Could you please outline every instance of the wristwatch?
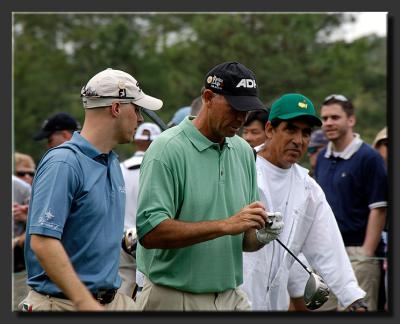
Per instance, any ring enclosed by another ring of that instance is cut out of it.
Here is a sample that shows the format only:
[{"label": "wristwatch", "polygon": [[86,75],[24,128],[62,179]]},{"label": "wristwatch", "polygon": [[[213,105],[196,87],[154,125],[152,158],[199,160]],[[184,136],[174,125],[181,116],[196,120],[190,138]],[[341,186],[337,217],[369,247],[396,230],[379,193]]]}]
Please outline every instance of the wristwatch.
[{"label": "wristwatch", "polygon": [[363,308],[364,308],[365,311],[368,311],[368,307],[364,299],[359,299],[352,303],[348,308],[349,311],[354,312],[358,310],[356,309]]}]

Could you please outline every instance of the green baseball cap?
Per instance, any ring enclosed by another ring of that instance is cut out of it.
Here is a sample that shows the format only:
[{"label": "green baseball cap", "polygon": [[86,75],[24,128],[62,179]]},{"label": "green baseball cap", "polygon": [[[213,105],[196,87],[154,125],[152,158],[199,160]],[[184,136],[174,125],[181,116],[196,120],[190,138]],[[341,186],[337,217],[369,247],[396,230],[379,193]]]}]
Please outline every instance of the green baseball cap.
[{"label": "green baseball cap", "polygon": [[295,118],[303,116],[307,118],[311,124],[317,126],[321,126],[322,122],[317,115],[314,107],[310,99],[305,96],[301,94],[294,93],[290,93],[282,96],[273,103],[269,115],[269,121],[277,118],[279,119],[286,120]]}]

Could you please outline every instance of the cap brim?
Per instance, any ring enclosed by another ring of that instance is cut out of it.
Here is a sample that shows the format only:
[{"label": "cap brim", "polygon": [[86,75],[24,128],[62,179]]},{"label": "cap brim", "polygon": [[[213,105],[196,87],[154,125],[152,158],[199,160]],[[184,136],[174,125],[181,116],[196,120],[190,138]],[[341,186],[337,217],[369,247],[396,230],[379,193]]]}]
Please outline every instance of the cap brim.
[{"label": "cap brim", "polygon": [[322,126],[322,124],[321,120],[317,117],[306,113],[302,113],[296,112],[297,113],[293,113],[279,116],[278,118],[284,120],[292,119],[296,118],[301,117],[308,121],[309,124],[313,126]]},{"label": "cap brim", "polygon": [[135,104],[141,107],[151,110],[155,111],[160,109],[162,107],[163,103],[163,101],[154,97],[144,94],[144,96],[143,97],[139,99],[134,101]]},{"label": "cap brim", "polygon": [[258,97],[254,96],[239,96],[223,95],[228,102],[235,110],[242,111],[247,111],[262,110],[266,111],[267,110],[265,106],[263,104]]},{"label": "cap brim", "polygon": [[34,138],[32,139],[37,140],[41,140],[49,137],[52,133],[51,131],[41,131],[32,137]]}]

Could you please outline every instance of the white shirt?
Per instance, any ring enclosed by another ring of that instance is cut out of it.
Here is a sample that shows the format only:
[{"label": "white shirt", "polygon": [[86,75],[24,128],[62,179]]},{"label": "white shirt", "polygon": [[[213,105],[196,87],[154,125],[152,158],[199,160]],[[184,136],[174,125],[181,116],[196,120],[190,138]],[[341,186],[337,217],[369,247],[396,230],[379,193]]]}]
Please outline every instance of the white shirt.
[{"label": "white shirt", "polygon": [[142,162],[144,155],[144,151],[137,151],[132,157],[124,161],[120,164],[122,173],[125,183],[126,196],[125,211],[124,230],[136,227],[136,219],[137,203],[139,187],[139,182],[140,166]]},{"label": "white shirt", "polygon": [[[315,180],[308,175],[308,170],[297,164],[288,169],[281,169],[257,155],[256,165],[257,171],[257,179],[261,200],[265,205],[268,211],[280,211],[283,217],[284,229],[279,238],[296,256],[301,252],[305,255],[310,264],[323,278],[333,293],[337,296],[340,303],[346,307],[356,300],[365,296],[365,292],[359,287],[346,252],[335,218],[322,190]],[[253,310],[287,311],[289,306],[288,282],[289,272],[294,261],[293,257],[281,247],[277,241],[273,241],[260,250],[255,252],[244,253],[243,263],[244,271],[244,281],[242,288],[247,294]]]}]

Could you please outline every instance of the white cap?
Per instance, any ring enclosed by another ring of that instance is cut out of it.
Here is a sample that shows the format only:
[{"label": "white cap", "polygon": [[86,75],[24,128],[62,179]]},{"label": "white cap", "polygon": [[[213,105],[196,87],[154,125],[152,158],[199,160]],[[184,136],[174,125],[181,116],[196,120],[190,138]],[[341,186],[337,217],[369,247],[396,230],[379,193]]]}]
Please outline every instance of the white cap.
[{"label": "white cap", "polygon": [[[161,130],[159,126],[153,123],[146,122],[139,125],[141,126],[138,127],[134,137],[135,140],[148,140],[152,141],[156,138],[161,134]],[[150,134],[144,134],[145,130],[149,131]]]},{"label": "white cap", "polygon": [[89,80],[86,86],[82,88],[81,95],[84,107],[89,108],[102,107],[111,105],[113,101],[118,100],[123,103],[127,103],[131,102],[138,106],[151,110],[157,110],[161,108],[163,104],[161,100],[145,94],[139,87],[139,82],[126,72],[109,68],[98,73]]},{"label": "white cap", "polygon": [[383,129],[379,131],[374,140],[371,147],[378,148],[376,147],[379,141],[383,140],[388,138],[387,131],[387,127],[384,127]]}]

